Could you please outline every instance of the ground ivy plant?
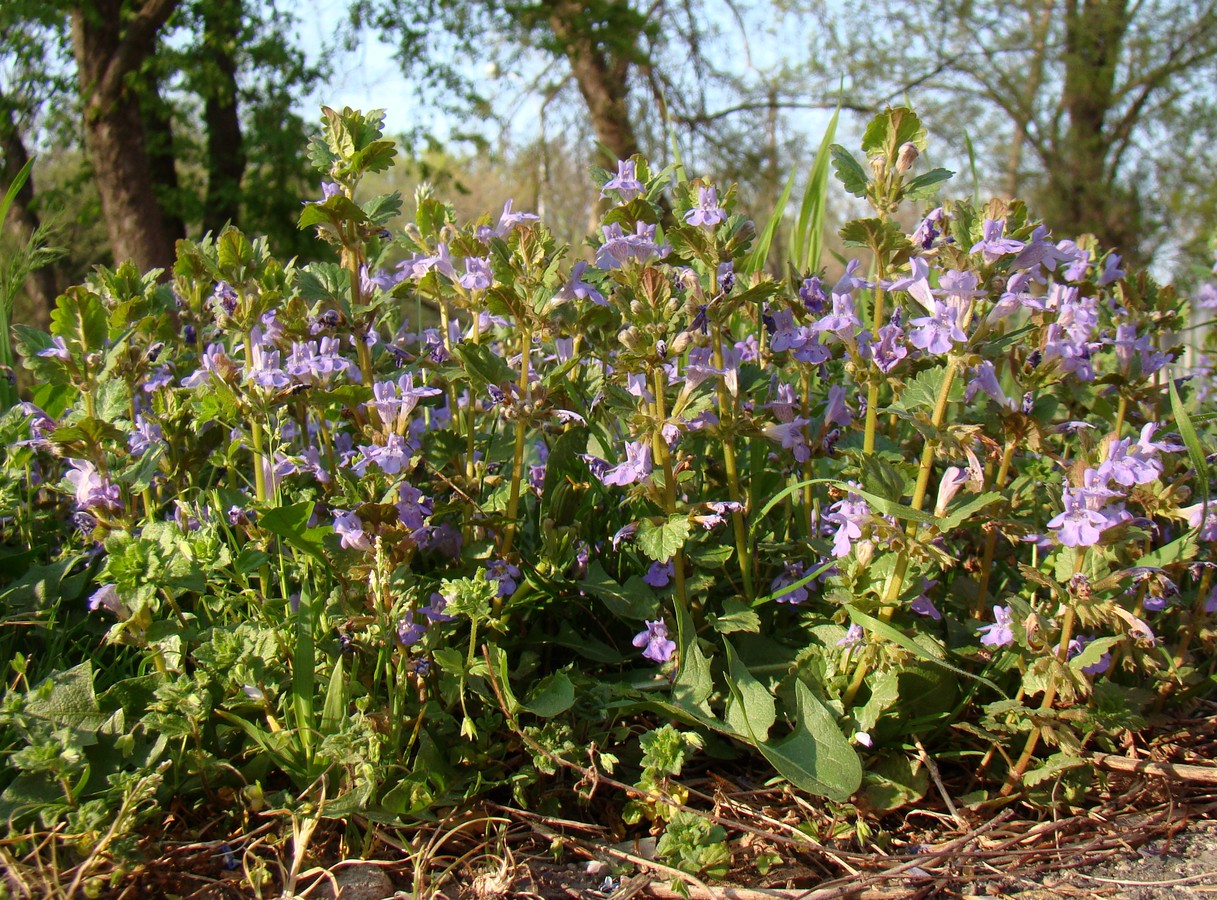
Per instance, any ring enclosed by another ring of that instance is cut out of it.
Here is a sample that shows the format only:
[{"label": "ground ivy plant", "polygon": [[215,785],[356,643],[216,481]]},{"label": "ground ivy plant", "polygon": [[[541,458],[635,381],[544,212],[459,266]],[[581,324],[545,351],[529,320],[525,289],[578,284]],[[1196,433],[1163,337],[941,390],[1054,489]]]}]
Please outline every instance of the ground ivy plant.
[{"label": "ground ivy plant", "polygon": [[919,168],[927,134],[911,109],[891,108],[874,118],[857,153],[834,145],[830,161],[843,187],[872,210],[839,230],[847,254],[837,271],[764,272],[753,224],[736,211],[736,191],[634,158],[596,173],[606,215],[584,248],[558,245],[541,218],[514,206],[467,224],[424,188],[402,228],[400,195],[366,196],[361,183],[394,162],[380,113],[328,110],[310,152],[322,182],[298,222],[335,248],[337,262],[282,261],[234,227],[180,247],[173,272],[101,269],[59,298],[49,335],[18,325],[15,340],[34,389],[2,417],[3,633],[12,666],[0,716],[6,760],[0,806],[11,828],[66,818],[87,847],[122,809],[124,829],[174,794],[260,809],[275,790],[328,816],[410,821],[491,792],[543,809],[578,800],[568,764],[627,774],[639,787],[622,812],[632,827],[668,829],[660,850],[685,871],[717,872],[729,857],[720,832],[682,810],[681,766],[753,755],[801,792],[891,810],[925,793],[924,753],[976,772],[974,803],[1088,784],[1083,757],[1150,713],[1211,690],[1214,629],[1211,370],[1199,344],[1184,367],[1190,304],[1084,237],[1054,235],[1018,201],[934,202],[949,172]]}]

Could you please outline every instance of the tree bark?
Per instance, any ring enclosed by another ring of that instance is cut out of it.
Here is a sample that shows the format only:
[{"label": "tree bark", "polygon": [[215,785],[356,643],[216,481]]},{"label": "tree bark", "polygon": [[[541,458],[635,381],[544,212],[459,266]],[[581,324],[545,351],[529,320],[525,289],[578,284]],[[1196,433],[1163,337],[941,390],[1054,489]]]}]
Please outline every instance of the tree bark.
[{"label": "tree bark", "polygon": [[154,51],[156,35],[180,0],[144,0],[126,17],[123,0],[93,0],[76,4],[72,10],[72,37],[84,114],[85,138],[94,171],[115,263],[131,258],[141,270],[172,267],[175,254],[175,239],[149,176],[151,164],[138,97],[126,83],[128,79]]},{"label": "tree bark", "polygon": [[209,80],[204,109],[208,154],[208,181],[204,207],[203,230],[217,232],[227,223],[238,224],[241,204],[241,185],[247,162],[238,110],[235,51],[242,14],[242,0],[214,0],[204,9],[204,50],[215,69],[214,78]]},{"label": "tree bark", "polygon": [[157,200],[163,212],[166,233],[175,241],[186,238],[181,187],[177,172],[172,122],[169,107],[160,94],[158,81],[154,74],[140,89],[140,111],[145,131],[146,147],[149,160],[149,168],[147,177],[151,180]]},{"label": "tree bark", "polygon": [[549,25],[568,61],[581,94],[585,100],[597,139],[620,161],[639,153],[639,143],[628,113],[628,78],[630,62],[627,56],[619,52],[611,54],[587,27],[580,27],[580,20],[586,17],[584,5],[576,0],[552,0],[547,4]]},{"label": "tree bark", "polygon": [[1048,160],[1045,216],[1058,232],[1070,234],[1093,233],[1103,246],[1129,250],[1136,244],[1138,209],[1132,198],[1118,188],[1109,158],[1113,146],[1108,119],[1114,107],[1116,74],[1129,23],[1128,0],[1067,0],[1065,7],[1064,83],[1061,104],[1069,120],[1064,140],[1056,144],[1056,160]]},{"label": "tree bark", "polygon": [[[6,106],[0,117],[0,196],[6,194],[16,177],[28,162],[29,156],[14,117],[12,108]],[[44,331],[49,330],[51,310],[58,295],[58,277],[54,265],[46,265],[31,272],[26,284],[26,290],[31,301],[31,314],[29,324]],[[35,199],[34,179],[31,174],[16,195],[9,210],[5,226],[15,240],[22,244],[28,243],[40,226],[40,220],[34,205]]]}]

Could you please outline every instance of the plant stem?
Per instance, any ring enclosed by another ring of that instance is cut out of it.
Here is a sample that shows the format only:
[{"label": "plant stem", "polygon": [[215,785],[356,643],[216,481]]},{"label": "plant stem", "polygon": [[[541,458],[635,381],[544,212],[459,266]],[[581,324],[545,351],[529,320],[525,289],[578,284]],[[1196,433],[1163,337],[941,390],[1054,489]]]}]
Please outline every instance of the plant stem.
[{"label": "plant stem", "polygon": [[[655,398],[656,425],[652,438],[653,452],[663,467],[664,475],[664,511],[669,516],[676,514],[676,488],[674,468],[666,441],[662,433],[662,427],[666,419],[665,380],[662,368],[658,368],[653,373],[652,381]],[[673,557],[674,583],[675,596],[682,609],[688,609],[684,565],[684,557],[683,550],[678,550]]]},{"label": "plant stem", "polygon": [[[728,392],[724,378],[718,381],[717,390],[720,414],[723,420],[724,438],[722,445],[730,501],[740,505],[742,493],[740,489],[737,460],[734,447],[735,399]],[[751,601],[755,595],[753,580],[751,552],[742,508],[732,510],[732,522],[737,554],[746,598]],[[716,322],[713,337],[713,360],[715,368],[722,370],[724,366],[723,342],[721,328]]]},{"label": "plant stem", "polygon": [[[1000,796],[1009,796],[1020,782],[1033,756],[1042,733],[1042,726],[1037,724],[1032,729],[1022,753],[1009,773],[999,793]],[[1068,657],[1068,647],[1072,637],[1075,618],[1074,606],[1070,604],[1066,608],[1056,655],[1059,664],[1065,665]],[[1051,673],[1040,709],[1043,714],[1051,711],[1058,692],[1058,684],[1055,675]],[[1081,572],[1084,564],[1086,552],[1084,548],[1075,548],[1074,574]]]},{"label": "plant stem", "polygon": [[[977,618],[981,617],[987,603],[988,586],[991,578],[992,563],[995,553],[997,538],[997,529],[989,529],[986,534],[986,540],[979,579],[977,600],[974,613]],[[1004,449],[999,469],[994,484],[994,488],[999,491],[1003,490],[1007,479],[1015,448],[1015,444],[1012,440],[1008,440]]]},{"label": "plant stem", "polygon": [[[255,493],[257,501],[264,502],[267,498],[267,488],[264,467],[264,435],[261,419],[256,417],[251,422],[251,440],[253,447]],[[252,372],[254,367],[253,353],[254,337],[252,328],[246,335],[244,351],[246,372]],[[255,415],[261,412],[257,410]]]},{"label": "plant stem", "polygon": [[[879,383],[871,379],[867,389],[867,406],[864,437],[864,453],[869,455],[874,453],[879,395]],[[873,306],[872,333],[877,338],[879,329],[882,325],[885,312],[884,304],[885,292],[878,284],[885,278],[885,266],[881,260],[878,266]]]},{"label": "plant stem", "polygon": [[[517,530],[517,519],[523,473],[523,462],[527,424],[517,408],[512,475],[507,514],[506,530],[502,552],[504,558],[511,551]],[[520,375],[517,405],[522,404],[529,391],[529,358],[532,336],[530,324],[526,322],[522,324],[520,335]]]}]

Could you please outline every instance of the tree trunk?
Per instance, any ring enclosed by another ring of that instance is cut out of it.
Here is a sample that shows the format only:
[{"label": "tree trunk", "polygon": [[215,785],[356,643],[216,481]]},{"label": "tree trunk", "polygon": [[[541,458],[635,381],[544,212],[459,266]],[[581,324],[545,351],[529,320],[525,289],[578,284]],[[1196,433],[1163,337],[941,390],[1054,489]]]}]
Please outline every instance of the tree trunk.
[{"label": "tree trunk", "polygon": [[205,99],[204,116],[207,130],[208,166],[208,181],[204,207],[203,230],[217,232],[227,223],[238,224],[241,198],[241,185],[247,163],[238,111],[235,51],[242,14],[241,0],[214,0],[204,8],[204,51],[216,71]]},{"label": "tree trunk", "polygon": [[611,56],[589,27],[581,27],[580,19],[586,18],[585,6],[577,0],[552,0],[547,4],[549,24],[568,61],[581,94],[585,100],[597,139],[618,159],[625,160],[639,152],[639,144],[628,113],[628,76],[630,60],[620,52]]},{"label": "tree trunk", "polygon": [[1138,229],[1136,204],[1117,187],[1109,158],[1112,144],[1108,119],[1114,103],[1114,87],[1122,46],[1129,24],[1127,0],[1067,0],[1065,18],[1065,71],[1062,106],[1068,117],[1068,130],[1057,151],[1058,159],[1049,163],[1046,196],[1048,219],[1059,233],[1074,234],[1093,233],[1105,247],[1117,247],[1126,252],[1134,249]]},{"label": "tree trunk", "polygon": [[172,267],[176,243],[149,176],[151,165],[138,98],[125,82],[154,51],[156,34],[180,0],[143,0],[130,16],[125,16],[122,0],[93,0],[76,5],[72,11],[72,37],[84,114],[85,138],[94,171],[115,263],[132,258],[141,270]]},{"label": "tree trunk", "polygon": [[177,172],[173,130],[169,106],[162,98],[156,76],[152,75],[140,91],[140,112],[144,127],[149,164],[148,177],[151,181],[157,201],[163,211],[165,230],[174,242],[186,237],[181,188]]},{"label": "tree trunk", "polygon": [[[29,157],[11,107],[6,106],[0,118],[0,196],[6,194],[16,177],[28,162]],[[31,301],[29,324],[44,331],[49,330],[51,310],[58,295],[58,280],[54,265],[46,265],[31,272],[25,287]],[[41,224],[34,206],[35,196],[34,180],[32,174],[17,193],[9,210],[5,226],[15,240],[22,244],[28,243]]]}]

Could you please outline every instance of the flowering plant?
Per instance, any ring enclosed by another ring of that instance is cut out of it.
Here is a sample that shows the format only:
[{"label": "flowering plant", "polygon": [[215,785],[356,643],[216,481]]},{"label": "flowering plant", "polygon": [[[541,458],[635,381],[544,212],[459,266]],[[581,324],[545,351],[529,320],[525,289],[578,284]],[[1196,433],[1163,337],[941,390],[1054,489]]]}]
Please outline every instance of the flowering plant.
[{"label": "flowering plant", "polygon": [[[6,415],[5,510],[35,564],[21,585],[57,566],[93,585],[88,628],[104,627],[112,671],[135,659],[150,669],[110,683],[99,712],[123,711],[124,734],[94,728],[93,743],[125,745],[148,772],[170,762],[177,786],[287,773],[300,789],[324,784],[327,813],[410,817],[492,787],[531,790],[508,760],[521,749],[545,772],[572,759],[606,769],[637,757],[635,723],[659,716],[760,755],[797,788],[843,803],[861,791],[880,809],[918,798],[927,783],[914,740],[975,767],[998,794],[1033,787],[1049,775],[1085,780],[1079,753],[1165,701],[1204,689],[1214,598],[1211,553],[1217,530],[1199,403],[1209,375],[1179,381],[1185,303],[1086,238],[1058,240],[1018,202],[946,203],[906,220],[951,173],[912,174],[927,137],[913,112],[889,108],[865,132],[865,166],[841,146],[830,151],[841,183],[875,212],[840,229],[852,257],[838,278],[807,270],[777,281],[761,269],[753,224],[736,211],[734,191],[635,159],[599,175],[608,212],[586,255],[558,245],[539,217],[513,208],[466,225],[423,189],[412,222],[394,232],[401,196],[362,197],[361,179],[393,162],[379,114],[329,110],[311,152],[324,180],[322,198],[304,203],[299,222],[339,249],[338,263],[283,263],[235,229],[181,247],[167,286],[125,264],[63,294],[49,335],[18,328],[18,347],[38,383],[32,400]],[[29,732],[31,700],[12,696],[5,722]],[[85,778],[64,802],[76,809],[96,783]],[[11,788],[0,800],[11,815],[29,813]]]}]

